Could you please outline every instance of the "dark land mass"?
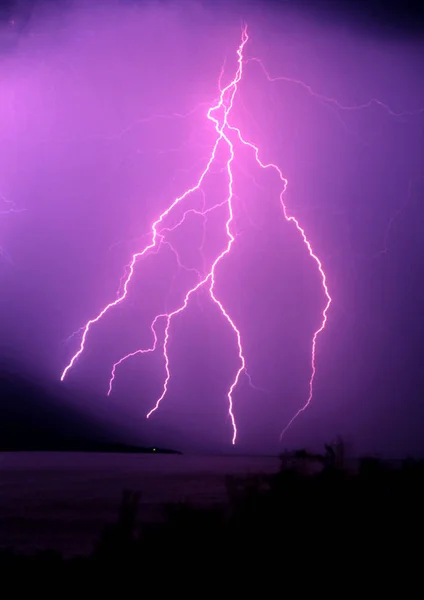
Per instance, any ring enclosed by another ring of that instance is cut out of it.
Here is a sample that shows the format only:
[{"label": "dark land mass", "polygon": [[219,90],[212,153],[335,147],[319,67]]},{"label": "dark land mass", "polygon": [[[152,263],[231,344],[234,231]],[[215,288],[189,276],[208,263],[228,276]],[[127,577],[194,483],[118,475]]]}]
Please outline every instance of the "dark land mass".
[{"label": "dark land mass", "polygon": [[86,440],[59,440],[55,443],[50,440],[48,443],[38,442],[27,443],[23,442],[17,444],[9,443],[7,446],[0,442],[0,452],[73,452],[96,453],[139,454],[183,454],[180,451],[155,447],[146,447],[116,443],[98,442]]},{"label": "dark land mass", "polygon": [[[30,375],[17,364],[4,364],[0,371],[0,452],[25,451],[43,451],[115,453],[180,453],[174,450],[138,444],[125,443],[118,439],[116,433],[110,423],[93,418],[77,409],[74,394],[62,386],[48,386]],[[87,397],[87,405],[90,405],[91,399]],[[81,397],[77,401],[81,406]]]},{"label": "dark land mass", "polygon": [[[241,597],[269,597],[283,583],[316,594],[321,588],[325,598],[333,588],[340,597],[340,581],[348,581],[353,590],[384,590],[383,594],[399,597],[413,597],[421,582],[420,546],[424,530],[422,507],[424,496],[424,465],[423,461],[405,460],[396,470],[375,459],[363,459],[356,474],[346,471],[336,455],[327,450],[321,472],[309,475],[304,473],[304,465],[316,457],[304,452],[283,459],[280,471],[266,476],[226,477],[228,500],[227,505],[202,508],[183,503],[165,506],[163,522],[156,524],[140,524],[137,517],[141,496],[139,491],[127,490],[123,492],[121,508],[114,522],[105,523],[94,545],[91,555],[65,559],[54,550],[21,556],[11,549],[0,550],[0,571],[3,585],[10,580],[14,590],[21,584],[31,584],[32,596],[37,586],[44,598],[46,589],[59,590],[58,585],[76,584],[80,590],[90,582],[97,591],[109,591],[111,583],[121,592],[126,585],[132,594],[145,579],[154,583],[155,596],[180,594],[186,598],[199,596],[199,582],[207,582],[211,597],[220,595],[222,590],[234,590]],[[288,458],[297,459],[292,465]]]}]

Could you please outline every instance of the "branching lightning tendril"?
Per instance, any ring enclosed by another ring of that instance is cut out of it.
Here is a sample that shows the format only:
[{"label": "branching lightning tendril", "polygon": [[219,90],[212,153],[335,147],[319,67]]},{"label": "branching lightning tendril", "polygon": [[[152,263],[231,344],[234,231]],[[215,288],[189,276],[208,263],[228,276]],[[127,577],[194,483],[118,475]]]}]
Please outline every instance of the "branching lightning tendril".
[{"label": "branching lightning tendril", "polygon": [[[169,361],[168,348],[172,320],[186,309],[192,296],[202,288],[207,290],[212,301],[216,305],[234,333],[238,353],[239,365],[228,391],[228,412],[233,430],[232,443],[236,443],[237,433],[233,394],[243,373],[252,384],[246,365],[240,332],[215,291],[215,285],[218,266],[230,252],[235,239],[232,229],[233,221],[233,175],[232,166],[236,150],[235,143],[240,143],[252,150],[257,163],[262,169],[275,171],[281,182],[280,202],[285,219],[294,225],[301,237],[310,256],[316,264],[321,278],[325,299],[321,323],[312,338],[311,361],[311,376],[309,382],[309,392],[306,402],[285,427],[282,436],[296,418],[311,402],[316,371],[316,349],[318,336],[326,326],[328,310],[332,301],[328,290],[326,276],[321,262],[315,253],[303,229],[295,217],[289,214],[283,199],[284,193],[287,187],[287,181],[279,167],[275,164],[262,162],[259,156],[260,152],[258,147],[244,138],[239,128],[230,124],[229,119],[234,100],[243,74],[244,65],[249,61],[244,58],[244,49],[248,39],[247,27],[243,26],[241,42],[237,50],[237,68],[234,78],[225,87],[221,87],[222,71],[219,80],[220,95],[216,104],[208,109],[206,117],[213,124],[217,136],[208,161],[196,184],[174,200],[152,225],[150,242],[139,252],[134,253],[123,278],[116,299],[108,304],[83,327],[80,345],[61,375],[62,382],[84,351],[88,334],[93,326],[100,321],[107,312],[119,304],[127,297],[129,285],[133,276],[137,261],[150,252],[159,250],[163,245],[167,245],[175,254],[178,264],[183,267],[177,253],[165,238],[168,232],[180,226],[189,213],[199,215],[205,220],[206,213],[218,207],[227,206],[228,216],[225,226],[227,244],[220,254],[216,257],[207,273],[203,275],[196,271],[198,281],[186,294],[181,306],[171,312],[160,314],[155,317],[151,325],[153,343],[149,348],[137,350],[124,356],[113,365],[107,394],[111,393],[117,369],[125,360],[136,355],[154,352],[159,344],[156,326],[161,319],[165,325],[163,347],[165,374],[162,392],[154,405],[147,414],[148,419],[158,409],[167,392],[171,374]],[[216,158],[217,150],[220,145],[227,145],[228,157],[225,166],[228,180],[227,197],[206,211],[203,203],[203,210],[188,209],[179,222],[172,227],[165,226],[166,219],[173,209],[195,191],[201,191],[202,184]]]}]

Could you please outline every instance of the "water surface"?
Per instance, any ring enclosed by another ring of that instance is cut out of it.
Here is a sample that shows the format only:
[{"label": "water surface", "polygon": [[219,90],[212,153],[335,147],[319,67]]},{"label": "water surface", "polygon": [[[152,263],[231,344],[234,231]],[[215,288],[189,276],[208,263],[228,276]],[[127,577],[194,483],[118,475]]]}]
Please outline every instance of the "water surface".
[{"label": "water surface", "polygon": [[105,524],[116,519],[122,491],[126,488],[141,491],[140,521],[150,521],[160,518],[163,503],[185,500],[198,505],[209,505],[226,500],[225,476],[229,474],[272,473],[278,469],[279,462],[276,457],[221,457],[186,455],[55,453],[0,453],[0,547],[10,546],[18,550],[27,551],[44,548],[55,548],[67,555],[90,552],[97,537]]}]

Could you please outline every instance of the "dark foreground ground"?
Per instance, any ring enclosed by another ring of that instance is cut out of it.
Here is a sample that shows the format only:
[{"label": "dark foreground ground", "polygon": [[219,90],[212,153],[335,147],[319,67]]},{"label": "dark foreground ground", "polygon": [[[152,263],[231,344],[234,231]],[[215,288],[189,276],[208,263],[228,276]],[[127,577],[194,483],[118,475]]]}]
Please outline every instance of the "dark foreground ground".
[{"label": "dark foreground ground", "polygon": [[118,513],[123,488],[141,492],[136,524],[142,525],[163,520],[163,505],[187,502],[197,507],[208,507],[227,502],[225,476],[229,474],[244,476],[253,473],[273,474],[279,469],[278,457],[219,456],[128,454],[67,453],[58,452],[37,453],[0,453],[0,549],[11,546],[20,553],[31,554],[40,550],[55,549],[66,557],[89,554],[105,525],[114,522]]},{"label": "dark foreground ground", "polygon": [[424,477],[423,462],[406,461],[396,469],[372,459],[363,460],[356,475],[327,464],[319,473],[307,474],[297,466],[282,468],[271,475],[226,478],[228,503],[201,508],[185,503],[172,504],[165,508],[162,522],[139,525],[137,518],[140,498],[138,492],[124,491],[120,511],[114,522],[105,527],[95,544],[91,556],[64,560],[59,553],[49,551],[30,556],[17,555],[11,549],[0,554],[1,579],[12,577],[15,584],[29,583],[68,592],[71,588],[57,587],[65,584],[94,585],[97,593],[115,582],[122,594],[126,585],[131,583],[137,595],[155,597],[163,593],[178,595],[192,593],[202,597],[226,596],[234,592],[244,595],[249,591],[268,596],[268,585],[280,596],[300,596],[306,585],[316,594],[324,581],[326,593],[335,590],[338,596],[352,595],[357,584],[362,587],[361,595],[379,592],[380,597],[389,586],[395,595],[395,580],[402,573],[402,597],[409,597],[408,589],[421,570],[422,560]]}]

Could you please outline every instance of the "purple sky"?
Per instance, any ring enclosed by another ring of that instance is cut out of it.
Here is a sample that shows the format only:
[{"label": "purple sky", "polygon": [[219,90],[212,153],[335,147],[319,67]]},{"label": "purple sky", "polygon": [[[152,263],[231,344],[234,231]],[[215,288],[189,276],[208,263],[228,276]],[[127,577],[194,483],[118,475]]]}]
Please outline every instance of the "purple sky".
[{"label": "purple sky", "polygon": [[[247,63],[231,115],[232,123],[260,148],[262,161],[277,163],[289,181],[285,199],[288,210],[300,221],[324,267],[333,300],[326,329],[318,339],[315,390],[312,403],[287,432],[283,446],[316,445],[340,432],[357,452],[376,451],[387,454],[423,453],[422,432],[423,261],[424,119],[423,41],[388,36],[302,11],[284,11],[274,3],[243,9],[211,9],[212,4],[109,3],[107,7],[39,8],[19,35],[10,24],[2,33],[0,92],[1,143],[0,148],[0,232],[4,258],[0,264],[0,332],[4,355],[11,354],[47,381],[56,381],[79,346],[80,335],[68,338],[114,298],[131,255],[146,245],[152,221],[179,195],[196,183],[209,158],[216,135],[205,113],[217,98],[219,73],[225,64],[224,85],[234,76],[242,21],[246,21],[250,37],[244,57],[260,57],[271,76],[286,78],[270,83],[257,62]],[[123,354],[151,344],[150,323],[157,313],[177,308],[194,280],[193,275],[178,270],[173,254],[165,247],[139,262],[125,302],[109,312],[88,334],[86,349],[62,385],[76,388],[87,404],[101,397],[119,417],[119,426],[141,440],[168,446],[228,448],[232,438],[225,394],[238,367],[236,337],[205,292],[192,298],[188,311],[174,319],[170,332],[169,356],[172,375],[168,394],[151,420],[143,418],[161,393],[165,368],[161,352],[128,360],[118,371],[112,396],[106,397],[111,367]],[[217,269],[216,291],[241,332],[248,369],[257,392],[242,377],[233,397],[241,450],[275,451],[281,430],[308,398],[311,339],[325,303],[319,274],[295,228],[284,221],[279,201],[280,184],[275,174],[259,170],[250,151],[239,147],[234,164],[234,247]],[[193,217],[169,237],[187,266],[201,269],[201,220]],[[209,264],[225,245],[225,207],[210,215],[204,253]],[[207,204],[225,200],[225,150],[203,187]],[[376,97],[401,118],[375,102],[360,110],[345,110],[320,99],[319,95],[336,99],[343,106],[359,106]],[[202,194],[190,196],[186,207],[201,208]],[[24,211],[3,214],[11,206]]]}]

